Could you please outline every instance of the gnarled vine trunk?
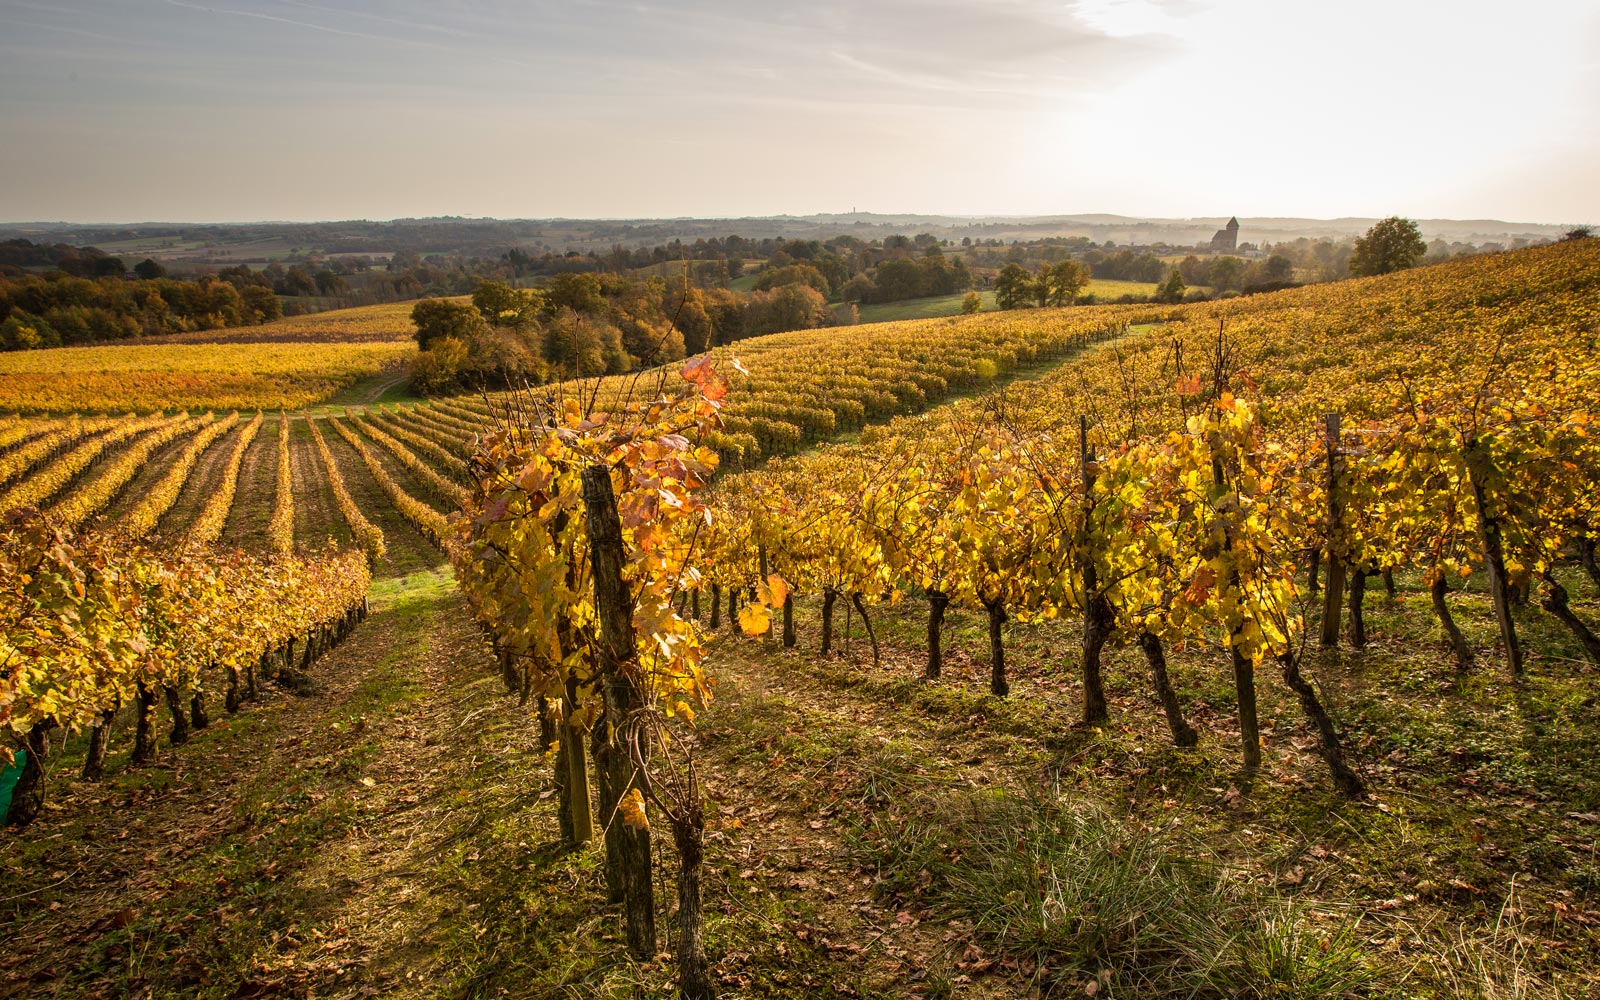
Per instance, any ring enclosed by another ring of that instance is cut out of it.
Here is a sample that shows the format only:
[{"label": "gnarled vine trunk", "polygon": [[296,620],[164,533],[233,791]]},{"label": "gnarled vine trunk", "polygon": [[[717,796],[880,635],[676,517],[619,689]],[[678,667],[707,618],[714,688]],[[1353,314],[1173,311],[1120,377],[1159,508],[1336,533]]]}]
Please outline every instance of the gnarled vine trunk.
[{"label": "gnarled vine trunk", "polygon": [[1298,656],[1291,650],[1280,656],[1284,680],[1297,696],[1303,710],[1318,731],[1319,751],[1329,769],[1336,787],[1342,794],[1350,798],[1361,798],[1364,794],[1364,787],[1360,779],[1347,763],[1331,718],[1321,704],[1313,687],[1300,673]]},{"label": "gnarled vine trunk", "polygon": [[1523,656],[1511,609],[1513,601],[1508,574],[1505,566],[1503,544],[1499,522],[1490,510],[1486,490],[1483,483],[1489,472],[1490,458],[1476,441],[1468,441],[1466,448],[1468,477],[1475,503],[1480,537],[1497,621],[1506,653],[1509,670],[1514,677],[1520,677],[1523,671]]},{"label": "gnarled vine trunk", "polygon": [[687,795],[689,800],[681,816],[671,817],[674,839],[679,854],[678,897],[678,927],[677,956],[680,993],[687,1000],[714,1000],[716,993],[705,952],[702,924],[702,899],[699,879],[704,857],[704,816],[697,777],[691,764],[688,775]]},{"label": "gnarled vine trunk", "polygon": [[1364,599],[1368,572],[1365,566],[1358,565],[1352,569],[1349,579],[1348,607],[1350,619],[1349,633],[1348,638],[1352,648],[1359,650],[1366,648],[1367,638],[1364,619]]},{"label": "gnarled vine trunk", "polygon": [[110,731],[116,712],[115,708],[103,710],[97,723],[90,731],[90,737],[82,770],[82,777],[87,780],[100,780],[104,774],[104,759],[108,747]]},{"label": "gnarled vine trunk", "polygon": [[156,699],[155,693],[142,681],[136,685],[136,704],[135,743],[131,759],[134,764],[147,763],[155,757],[156,745],[153,728]]},{"label": "gnarled vine trunk", "polygon": [[48,750],[47,732],[52,723],[42,722],[33,725],[24,738],[26,757],[21,773],[13,787],[11,803],[5,819],[8,825],[19,827],[26,826],[34,820],[42,807],[44,799],[44,771]]},{"label": "gnarled vine trunk", "polygon": [[1451,646],[1457,661],[1458,669],[1465,669],[1471,666],[1474,660],[1473,652],[1454,620],[1446,599],[1448,591],[1448,583],[1442,570],[1436,570],[1434,579],[1430,585],[1430,595],[1433,608],[1447,639]]},{"label": "gnarled vine trunk", "polygon": [[874,669],[878,669],[881,664],[880,651],[873,624],[864,606],[861,594],[857,592],[852,595],[852,602],[856,610],[861,616],[868,635],[872,650],[873,662]]},{"label": "gnarled vine trunk", "polygon": [[169,737],[169,743],[173,746],[178,746],[186,743],[190,735],[188,718],[180,694],[176,688],[169,685],[164,688],[165,699],[172,722],[172,728]]},{"label": "gnarled vine trunk", "polygon": [[1596,559],[1596,541],[1591,537],[1586,535],[1578,538],[1577,543],[1580,563],[1583,567],[1594,585],[1600,589],[1600,565]]},{"label": "gnarled vine trunk", "polygon": [[1569,597],[1565,588],[1547,571],[1544,578],[1548,590],[1542,603],[1544,608],[1564,624],[1581,643],[1589,660],[1600,664],[1600,640],[1588,626],[1572,612],[1569,606]]},{"label": "gnarled vine trunk", "polygon": [[1175,746],[1183,748],[1195,747],[1198,742],[1198,734],[1185,720],[1178,697],[1169,677],[1162,642],[1158,636],[1148,631],[1143,631],[1139,634],[1138,643],[1146,658],[1151,670],[1153,686],[1161,703]]}]

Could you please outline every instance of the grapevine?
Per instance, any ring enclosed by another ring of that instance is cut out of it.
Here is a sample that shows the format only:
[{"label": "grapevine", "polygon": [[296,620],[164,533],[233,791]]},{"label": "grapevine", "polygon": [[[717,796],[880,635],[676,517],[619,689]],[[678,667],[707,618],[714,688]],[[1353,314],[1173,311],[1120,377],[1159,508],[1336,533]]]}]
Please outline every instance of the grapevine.
[{"label": "grapevine", "polygon": [[120,527],[127,534],[136,538],[142,537],[153,531],[161,519],[175,502],[200,456],[219,438],[235,427],[240,419],[238,413],[234,412],[224,419],[210,423],[201,430],[190,444],[165,472],[160,480],[129,513]]},{"label": "grapevine", "polygon": [[307,412],[305,419],[323,464],[325,474],[342,517],[367,557],[369,565],[373,565],[387,553],[383,532],[363,515],[347,488],[342,473],[315,420]]},{"label": "grapevine", "polygon": [[214,545],[221,537],[232,507],[244,454],[254,440],[263,422],[263,415],[259,410],[253,420],[244,427],[224,469],[222,479],[216,492],[208,498],[204,507],[189,530],[189,539],[199,545]]},{"label": "grapevine", "polygon": [[279,555],[288,555],[294,550],[294,507],[291,459],[289,441],[289,420],[286,412],[280,412],[278,434],[275,501],[268,531],[269,544],[272,552]]}]

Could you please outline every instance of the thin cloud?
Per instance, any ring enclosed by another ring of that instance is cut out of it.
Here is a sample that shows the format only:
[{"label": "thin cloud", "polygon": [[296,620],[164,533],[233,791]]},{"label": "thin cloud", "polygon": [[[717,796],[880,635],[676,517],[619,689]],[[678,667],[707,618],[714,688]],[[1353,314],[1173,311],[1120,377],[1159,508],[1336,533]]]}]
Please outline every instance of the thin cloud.
[{"label": "thin cloud", "polygon": [[[454,47],[422,39],[352,30],[263,12],[202,5],[179,0],[165,0],[169,5],[198,11],[256,19],[328,34],[384,43],[424,47],[449,51],[460,51]],[[532,68],[528,63],[489,51],[483,57],[523,68]]]},{"label": "thin cloud", "polygon": [[[19,26],[54,32],[119,44],[125,44],[128,40],[121,38],[97,33],[70,26],[31,22],[0,15],[0,23],[7,23]],[[38,10],[43,8],[29,8]]]},{"label": "thin cloud", "polygon": [[392,25],[411,28],[455,38],[468,39],[482,36],[477,33],[436,23],[424,22],[394,17],[360,10],[339,8],[305,2],[305,0],[279,0],[285,4],[317,12],[356,17]]}]

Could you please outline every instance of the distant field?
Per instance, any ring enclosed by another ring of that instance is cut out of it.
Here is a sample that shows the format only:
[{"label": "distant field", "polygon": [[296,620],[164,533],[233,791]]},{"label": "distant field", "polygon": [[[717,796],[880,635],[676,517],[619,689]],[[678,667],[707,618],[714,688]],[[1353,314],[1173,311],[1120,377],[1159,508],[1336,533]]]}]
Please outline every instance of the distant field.
[{"label": "distant field", "polygon": [[[887,322],[914,319],[935,318],[960,314],[965,293],[950,295],[904,300],[890,303],[866,304],[859,307],[860,320],[864,323]],[[980,292],[985,312],[996,308],[994,293],[990,291]]]},{"label": "distant field", "polygon": [[325,399],[359,381],[399,369],[416,350],[408,340],[373,343],[130,344],[0,353],[0,411],[35,413],[152,410],[180,408],[299,408]]},{"label": "distant field", "polygon": [[411,339],[414,329],[410,317],[415,300],[377,305],[335,310],[287,318],[258,326],[199,331],[150,339],[142,343],[202,344],[209,343],[273,343],[328,342],[353,343],[386,342]]},{"label": "distant field", "polygon": [[[960,314],[965,292],[951,295],[905,300],[899,302],[863,305],[859,307],[861,322],[882,322],[943,317]],[[1148,296],[1154,293],[1155,285],[1140,282],[1094,279],[1084,290],[1083,294],[1096,296],[1102,302],[1114,300],[1124,295]],[[993,291],[982,291],[981,295],[985,311],[997,308]]]},{"label": "distant field", "polygon": [[1104,279],[1092,279],[1083,291],[1083,295],[1092,295],[1101,300],[1113,300],[1124,295],[1146,296],[1154,294],[1157,286],[1152,283]]},{"label": "distant field", "polygon": [[116,241],[97,243],[98,248],[114,255],[148,255],[196,250],[204,246],[203,242],[195,240],[183,240],[177,237],[142,237]]}]

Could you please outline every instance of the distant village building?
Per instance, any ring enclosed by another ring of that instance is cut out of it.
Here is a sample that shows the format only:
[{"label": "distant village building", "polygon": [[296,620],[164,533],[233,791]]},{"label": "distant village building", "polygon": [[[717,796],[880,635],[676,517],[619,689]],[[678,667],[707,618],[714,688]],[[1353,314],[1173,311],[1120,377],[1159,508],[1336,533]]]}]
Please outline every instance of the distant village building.
[{"label": "distant village building", "polygon": [[1237,238],[1240,225],[1236,217],[1232,217],[1224,228],[1217,231],[1211,239],[1210,247],[1213,252],[1231,252],[1237,249]]}]

